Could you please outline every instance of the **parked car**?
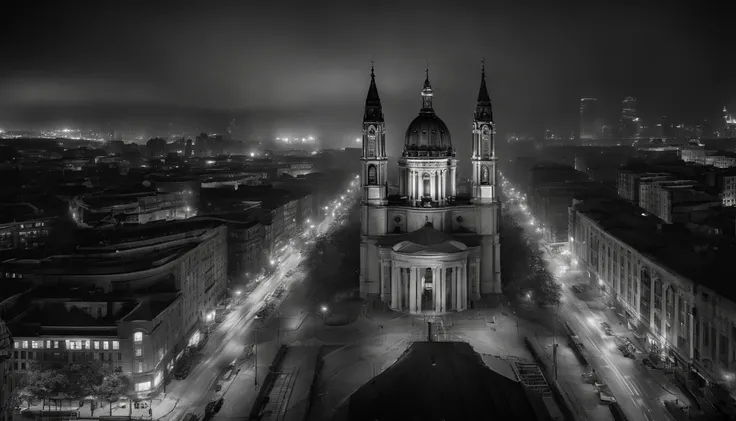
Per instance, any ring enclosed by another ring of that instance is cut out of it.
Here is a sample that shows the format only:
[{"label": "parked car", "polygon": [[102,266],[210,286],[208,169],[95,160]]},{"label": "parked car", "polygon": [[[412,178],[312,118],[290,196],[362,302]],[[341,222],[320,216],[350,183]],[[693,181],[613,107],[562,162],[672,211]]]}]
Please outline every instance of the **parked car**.
[{"label": "parked car", "polygon": [[613,335],[611,326],[606,322],[601,322],[600,325],[601,329],[605,332],[606,335],[611,336]]},{"label": "parked car", "polygon": [[646,367],[651,369],[655,369],[657,368],[655,364],[649,359],[648,358],[644,358],[643,360],[642,358],[642,364]]}]

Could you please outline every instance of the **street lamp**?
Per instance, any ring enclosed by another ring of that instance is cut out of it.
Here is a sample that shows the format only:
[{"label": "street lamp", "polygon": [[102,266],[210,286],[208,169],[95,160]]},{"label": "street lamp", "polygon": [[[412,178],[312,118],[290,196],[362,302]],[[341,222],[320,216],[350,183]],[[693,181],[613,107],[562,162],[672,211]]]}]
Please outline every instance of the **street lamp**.
[{"label": "street lamp", "polygon": [[326,322],[328,315],[329,308],[325,305],[324,305],[322,306],[321,306],[320,310],[323,316],[324,322],[326,325]]}]

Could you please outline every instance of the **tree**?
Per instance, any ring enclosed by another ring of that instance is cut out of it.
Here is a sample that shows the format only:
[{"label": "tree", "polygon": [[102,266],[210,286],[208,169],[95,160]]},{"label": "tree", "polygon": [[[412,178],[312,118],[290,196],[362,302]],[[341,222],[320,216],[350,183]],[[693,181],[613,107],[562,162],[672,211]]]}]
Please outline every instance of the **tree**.
[{"label": "tree", "polygon": [[555,306],[559,305],[561,301],[562,291],[562,286],[551,277],[545,281],[540,288],[541,297],[547,304]]},{"label": "tree", "polygon": [[128,391],[129,384],[126,378],[118,373],[112,373],[105,376],[102,380],[101,384],[95,388],[96,395],[100,398],[109,402],[109,413],[112,417],[112,402],[116,401]]},{"label": "tree", "polygon": [[26,372],[22,382],[24,393],[30,399],[42,399],[42,412],[46,406],[46,402],[51,396],[56,396],[65,391],[68,387],[69,383],[68,379],[64,373],[58,370],[52,369],[45,369],[38,365],[32,365]]},{"label": "tree", "polygon": [[[84,364],[71,364],[65,368],[65,374],[69,380],[70,386],[66,394],[72,399],[76,399],[83,400],[89,396],[96,396],[96,387],[102,384],[104,378],[106,373],[105,367],[98,360]],[[92,416],[94,413],[94,406],[91,405]]]}]

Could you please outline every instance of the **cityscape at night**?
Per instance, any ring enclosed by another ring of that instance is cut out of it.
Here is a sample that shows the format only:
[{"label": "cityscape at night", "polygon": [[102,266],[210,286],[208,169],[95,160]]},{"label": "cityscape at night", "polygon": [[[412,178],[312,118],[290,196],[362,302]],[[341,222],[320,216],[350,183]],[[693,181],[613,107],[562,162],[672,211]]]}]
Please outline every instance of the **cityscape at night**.
[{"label": "cityscape at night", "polygon": [[209,3],[129,2],[39,2],[15,7],[2,26],[0,81],[0,421],[132,421],[333,420],[716,421],[736,419],[736,209],[736,66],[728,54],[734,42],[731,5],[587,2],[568,9],[544,1],[507,4],[402,0],[394,3],[308,2],[253,3],[224,0]]}]

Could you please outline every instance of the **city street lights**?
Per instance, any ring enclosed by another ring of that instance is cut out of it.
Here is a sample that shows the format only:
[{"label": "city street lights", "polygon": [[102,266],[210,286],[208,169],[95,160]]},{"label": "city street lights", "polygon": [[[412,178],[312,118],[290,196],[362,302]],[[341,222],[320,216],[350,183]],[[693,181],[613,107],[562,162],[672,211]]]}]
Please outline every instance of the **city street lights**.
[{"label": "city street lights", "polygon": [[321,312],[323,316],[324,321],[325,325],[328,317],[329,308],[328,310],[328,307],[326,305],[322,305],[320,309]]}]

